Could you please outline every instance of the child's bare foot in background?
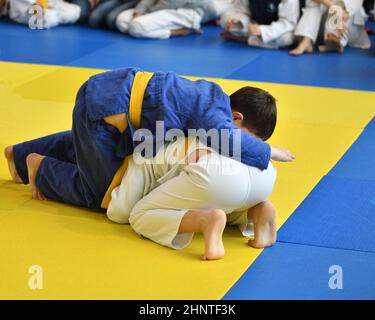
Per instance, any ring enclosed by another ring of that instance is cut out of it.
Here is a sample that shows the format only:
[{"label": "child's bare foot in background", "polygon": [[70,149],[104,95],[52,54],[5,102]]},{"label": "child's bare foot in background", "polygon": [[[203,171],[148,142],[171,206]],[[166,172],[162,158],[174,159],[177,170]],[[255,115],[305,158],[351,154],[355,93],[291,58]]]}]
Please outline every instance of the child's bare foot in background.
[{"label": "child's bare foot in background", "polygon": [[305,53],[312,53],[313,51],[313,47],[311,39],[307,37],[304,37],[295,49],[289,51],[289,54],[296,56],[301,55]]}]

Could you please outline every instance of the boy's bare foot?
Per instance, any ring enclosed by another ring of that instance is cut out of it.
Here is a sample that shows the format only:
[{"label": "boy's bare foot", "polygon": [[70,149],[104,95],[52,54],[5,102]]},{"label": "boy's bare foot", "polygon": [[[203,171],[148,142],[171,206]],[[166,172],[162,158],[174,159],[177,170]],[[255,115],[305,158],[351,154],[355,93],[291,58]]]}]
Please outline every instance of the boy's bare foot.
[{"label": "boy's bare foot", "polygon": [[290,51],[289,52],[290,55],[298,56],[304,54],[305,52],[308,53],[312,53],[313,51],[313,47],[311,39],[307,37],[303,37],[303,38],[296,48]]},{"label": "boy's bare foot", "polygon": [[222,241],[222,237],[224,229],[226,225],[226,215],[224,211],[220,210],[213,210],[207,215],[207,219],[205,219],[203,229],[203,233],[205,244],[205,252],[203,256],[202,255],[202,260],[215,260],[223,258],[225,254],[224,246]]},{"label": "boy's bare foot", "polygon": [[227,30],[225,30],[221,32],[220,35],[221,36],[223,40],[232,40],[242,42],[247,42],[248,38],[248,37],[236,35]]},{"label": "boy's bare foot", "polygon": [[335,51],[339,53],[343,53],[344,52],[344,48],[341,45],[341,38],[335,35],[336,34],[328,33],[326,39],[326,45],[319,46],[319,50],[320,52],[324,52]]},{"label": "boy's bare foot", "polygon": [[26,161],[28,172],[29,181],[30,185],[30,189],[32,194],[33,199],[40,200],[46,200],[45,196],[43,195],[36,185],[36,176],[41,163],[45,156],[40,155],[36,153],[32,153],[27,156]]},{"label": "boy's bare foot", "polygon": [[252,221],[254,225],[254,240],[249,240],[248,243],[251,246],[255,248],[262,248],[272,246],[276,241],[276,210],[271,202],[266,201],[259,204],[248,211],[248,219]]},{"label": "boy's bare foot", "polygon": [[21,184],[22,182],[22,180],[18,174],[16,168],[14,161],[13,152],[13,146],[7,146],[4,150],[4,154],[7,160],[8,166],[12,179],[15,183]]},{"label": "boy's bare foot", "polygon": [[201,29],[195,29],[183,28],[181,29],[171,30],[171,36],[185,36],[191,34],[202,34],[203,32],[203,30]]}]

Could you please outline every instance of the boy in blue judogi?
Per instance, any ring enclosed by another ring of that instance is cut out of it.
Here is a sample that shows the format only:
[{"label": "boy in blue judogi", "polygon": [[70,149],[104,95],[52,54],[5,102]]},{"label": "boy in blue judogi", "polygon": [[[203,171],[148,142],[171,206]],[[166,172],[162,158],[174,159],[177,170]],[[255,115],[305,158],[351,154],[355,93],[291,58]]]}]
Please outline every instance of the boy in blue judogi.
[{"label": "boy in blue judogi", "polygon": [[[17,182],[30,183],[34,199],[42,199],[47,198],[62,202],[86,207],[96,210],[107,208],[112,190],[119,185],[127,167],[127,156],[131,155],[137,145],[133,137],[137,129],[142,128],[148,129],[153,134],[153,144],[156,144],[156,121],[164,121],[164,132],[173,129],[180,129],[186,134],[189,129],[227,129],[229,133],[229,156],[233,155],[234,132],[236,128],[241,128],[241,162],[262,169],[267,168],[270,158],[281,161],[288,161],[292,156],[288,151],[271,147],[261,140],[266,140],[272,135],[276,122],[276,110],[275,99],[268,93],[260,89],[245,86],[230,96],[226,95],[217,84],[203,80],[191,81],[172,73],[147,73],[135,68],[128,68],[111,71],[93,76],[81,87],[77,95],[73,116],[72,130],[7,147],[5,153],[13,179]],[[210,146],[220,153],[226,155],[218,143]]]}]

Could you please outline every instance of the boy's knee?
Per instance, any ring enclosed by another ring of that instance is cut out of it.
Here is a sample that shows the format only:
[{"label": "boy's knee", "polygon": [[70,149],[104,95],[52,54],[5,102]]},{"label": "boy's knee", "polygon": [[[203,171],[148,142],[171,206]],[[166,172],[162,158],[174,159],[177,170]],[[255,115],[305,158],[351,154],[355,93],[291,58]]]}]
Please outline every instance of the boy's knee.
[{"label": "boy's knee", "polygon": [[272,213],[276,212],[276,208],[272,202],[268,201],[264,201],[260,203],[257,206],[257,208],[263,211],[268,212],[272,212]]},{"label": "boy's knee", "polygon": [[106,26],[113,30],[116,29],[116,21],[118,16],[117,12],[112,12],[108,14],[105,19]]},{"label": "boy's knee", "polygon": [[129,34],[134,37],[145,37],[147,32],[146,32],[144,24],[141,20],[141,19],[136,18],[129,24],[128,31]]},{"label": "boy's knee", "polygon": [[211,218],[225,222],[226,222],[227,218],[227,216],[225,212],[226,211],[224,211],[220,209],[215,209],[210,212]]}]

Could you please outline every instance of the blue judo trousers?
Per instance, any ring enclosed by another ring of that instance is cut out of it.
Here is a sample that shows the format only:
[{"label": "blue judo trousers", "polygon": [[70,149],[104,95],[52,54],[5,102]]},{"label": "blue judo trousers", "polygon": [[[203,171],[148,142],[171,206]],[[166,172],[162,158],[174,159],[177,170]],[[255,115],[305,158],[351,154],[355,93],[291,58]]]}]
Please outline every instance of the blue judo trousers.
[{"label": "blue judo trousers", "polygon": [[[14,159],[17,171],[24,184],[28,183],[26,160],[27,154],[36,153],[47,156],[41,163],[36,178],[36,185],[46,197],[61,202],[101,210],[101,202],[114,176],[126,157],[132,154],[137,144],[133,139],[135,129],[129,118],[129,104],[134,76],[140,70],[135,68],[115,70],[95,75],[82,85],[77,95],[73,116],[72,130],[14,145]],[[233,132],[236,128],[233,124],[229,97],[214,83],[202,80],[192,81],[180,77],[173,73],[155,73],[147,85],[142,105],[141,128],[147,129],[155,136],[157,121],[164,121],[164,133],[171,129],[180,129],[186,134],[189,129],[218,129],[228,129],[230,133],[230,145],[233,145]],[[270,148],[268,144],[241,131],[241,162],[263,169],[267,168],[270,157]],[[118,129],[106,123],[103,119],[108,116],[125,113],[127,117],[128,127],[124,133],[120,133]],[[220,145],[210,145],[221,154]]]}]

